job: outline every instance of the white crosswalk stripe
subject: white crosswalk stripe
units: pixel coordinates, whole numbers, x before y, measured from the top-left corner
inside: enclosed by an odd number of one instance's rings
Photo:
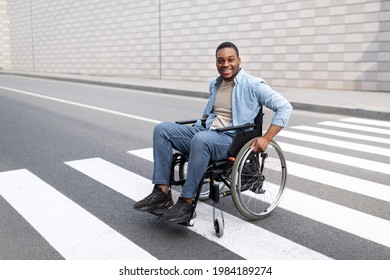
[[[155,257],[71,200],[28,170],[22,169],[0,173],[0,195],[17,211],[66,259],[156,259]],[[277,141],[286,153],[313,158],[377,174],[390,175],[390,159],[389,122],[366,120],[355,118],[345,118],[338,121],[326,121],[315,125],[290,127],[279,134],[283,139]],[[194,220],[195,226],[187,228],[209,242],[213,242],[246,259],[330,259],[325,255],[265,229],[228,213],[224,213],[226,226],[225,235],[221,238],[216,238],[212,223],[212,207],[206,203],[199,202],[197,208],[197,216]],[[390,248],[390,221],[310,195],[287,188],[279,207],[295,214]],[[333,170],[326,170],[322,167],[310,166],[295,162],[293,157],[288,157],[287,167],[289,175],[319,186],[346,191],[382,201],[390,204],[390,182],[378,183],[357,176],[338,173]],[[89,158],[85,159],[68,161],[64,163],[83,176],[87,176],[126,197],[136,201],[141,199],[150,193],[152,185],[150,180],[101,158]],[[127,151],[132,155],[153,162],[152,148]],[[348,155],[349,150],[359,151],[373,156],[380,155],[380,160],[366,159]],[[317,146],[331,146],[346,151],[345,154],[333,152]],[[356,143],[355,140],[369,141],[370,143]],[[256,242],[252,241],[253,236],[261,236]],[[294,144],[288,143],[287,139],[294,139]],[[175,199],[180,195],[174,191]]]
[[[390,190],[389,186],[354,177],[309,166],[293,162],[288,161],[288,171],[289,175],[292,175],[322,184],[349,191],[382,200],[390,202]]]
[[[390,164],[355,157],[332,152],[325,151],[312,148],[304,147],[299,145],[289,144],[285,142],[278,141],[279,144],[285,152],[289,152],[295,154],[327,161],[354,167],[382,173],[386,174],[390,174]]]
[[[352,118],[347,118],[340,120],[344,122],[356,123],[362,125],[362,124],[372,126],[377,126],[390,128],[390,122],[386,121],[384,121],[368,119],[357,118],[351,117]]]
[[[60,193],[33,174],[27,170],[23,169],[14,171],[0,173],[0,194],[66,259],[146,259],[156,259],[151,255],[98,219],[81,207]]]
[[[284,151],[294,154],[314,158],[348,166],[390,175],[390,147],[380,147],[364,144],[354,143],[354,139],[364,140],[386,144],[390,144],[387,134],[389,134],[389,123],[380,121],[364,120],[356,118],[347,118],[337,122],[322,122],[318,125],[326,125],[342,129],[346,128],[357,132],[348,132],[330,129],[325,129],[315,126],[297,126],[281,132],[280,136],[300,141],[301,145],[291,144],[282,141],[278,141]],[[295,213],[321,222],[384,245],[390,248],[390,222],[386,220],[342,206],[287,189],[286,193],[279,206]],[[390,203],[390,184],[382,184],[306,165],[291,161],[287,161],[289,176],[294,176],[325,185],[385,201]],[[307,147],[308,143],[320,144],[368,153],[377,154],[389,159],[383,162],[359,158],[343,154]],[[141,149],[127,153],[152,161],[152,149]],[[325,134],[326,137],[310,135],[310,131]],[[331,136],[348,137],[350,141],[336,139]],[[363,133],[370,133],[383,134],[376,136],[366,135]],[[303,133],[295,133],[295,129],[299,130]],[[357,123],[358,125],[348,123]]]
[[[345,149],[353,150],[358,151],[364,151],[365,153],[369,153],[381,155],[388,156],[390,157],[390,149],[383,148],[370,145],[363,144],[353,143],[346,141],[338,140],[327,137],[322,137],[289,131],[280,131],[279,136],[290,138],[298,140],[326,145],[334,147],[339,147]]]
[[[365,135],[360,134],[356,133],[351,133],[342,131],[338,131],[334,130],[315,127],[305,126],[295,126],[294,129],[296,129],[306,131],[316,132],[328,135],[330,135],[348,138],[352,139],[356,139],[374,142],[382,143],[386,144],[390,144],[390,138],[384,138]]]
[[[300,215],[343,230],[347,232],[351,233],[384,245],[390,247],[390,222],[386,220],[382,219],[354,210],[320,199],[293,190],[287,189],[279,206],[285,209]],[[153,151],[144,149],[140,151],[130,151],[129,153],[140,156],[145,155],[145,158],[150,159],[150,155]],[[389,199],[389,190],[380,187],[380,191],[379,195],[385,192],[386,198]],[[299,168],[299,165],[295,165],[294,163],[288,163],[288,165],[293,164],[294,168]],[[310,175],[316,180],[315,174]]]
[[[390,190],[389,186],[365,180],[329,171],[305,165],[289,161],[287,161],[288,170],[288,174],[292,175],[341,189],[350,191],[390,202]],[[128,151],[128,153],[153,162],[153,152],[152,148]]]
[[[340,128],[344,128],[348,129],[361,131],[365,132],[369,132],[387,135],[390,135],[390,130],[388,129],[372,127],[371,126],[357,125],[346,123],[330,121],[323,121],[325,122],[321,122],[320,125],[331,126]]]
[[[270,232],[248,223],[241,219],[226,213],[224,215],[226,224],[229,226],[231,233],[220,239],[216,237],[214,232],[209,230],[212,228],[212,209],[209,205],[199,202],[197,209],[197,217],[195,220],[196,226],[189,228],[206,238],[219,244],[247,259],[326,259],[326,257],[309,249]],[[126,196],[134,200],[140,200],[151,192],[151,182],[144,178],[99,158],[68,162],[66,164],[92,178]],[[263,237],[255,243],[251,241],[254,235]],[[251,244],[250,250],[242,244]],[[132,182],[131,189],[128,182]],[[241,236],[238,243],[237,236]]]

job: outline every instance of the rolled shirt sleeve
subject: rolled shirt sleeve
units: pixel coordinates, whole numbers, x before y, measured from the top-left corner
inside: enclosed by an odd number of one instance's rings
[[[275,114],[272,119],[271,123],[275,125],[283,127],[287,126],[293,108],[289,101],[281,95],[281,94],[274,90],[268,85],[263,81],[259,86],[259,96],[260,100],[259,100],[261,104],[275,112]]]

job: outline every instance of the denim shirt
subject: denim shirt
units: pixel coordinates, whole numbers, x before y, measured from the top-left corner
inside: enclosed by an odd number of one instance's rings
[[[254,118],[256,117],[262,105],[274,111],[275,113],[272,119],[271,123],[275,125],[283,127],[287,126],[292,110],[292,106],[284,97],[267,85],[263,79],[257,78],[247,74],[241,69],[234,79],[235,83],[232,94],[232,117],[233,121],[232,125],[250,124],[254,122]],[[214,104],[217,92],[219,87],[222,82],[222,77],[220,76],[210,82],[210,88],[209,86],[210,96],[204,111],[203,115],[208,116],[206,122],[206,128],[209,129],[212,121],[215,117],[214,110]]]

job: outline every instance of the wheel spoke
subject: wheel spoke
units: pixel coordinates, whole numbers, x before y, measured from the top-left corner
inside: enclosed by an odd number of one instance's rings
[[[246,217],[253,220],[263,218],[273,211],[279,202],[285,186],[286,176],[285,160],[282,152],[279,146],[272,140],[267,150],[267,154],[264,159],[258,154],[252,153],[248,143],[241,149],[236,159],[236,163],[233,167],[232,174],[233,189],[232,194],[233,200],[239,212]],[[264,162],[263,167],[261,162]]]

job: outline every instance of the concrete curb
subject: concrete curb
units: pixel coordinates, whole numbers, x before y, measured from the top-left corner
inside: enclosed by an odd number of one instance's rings
[[[390,121],[390,113],[386,112],[375,111],[356,108],[350,108],[338,107],[322,105],[314,104],[310,104],[295,102],[290,102],[294,109],[322,113],[335,114],[355,117],[382,120]]]

